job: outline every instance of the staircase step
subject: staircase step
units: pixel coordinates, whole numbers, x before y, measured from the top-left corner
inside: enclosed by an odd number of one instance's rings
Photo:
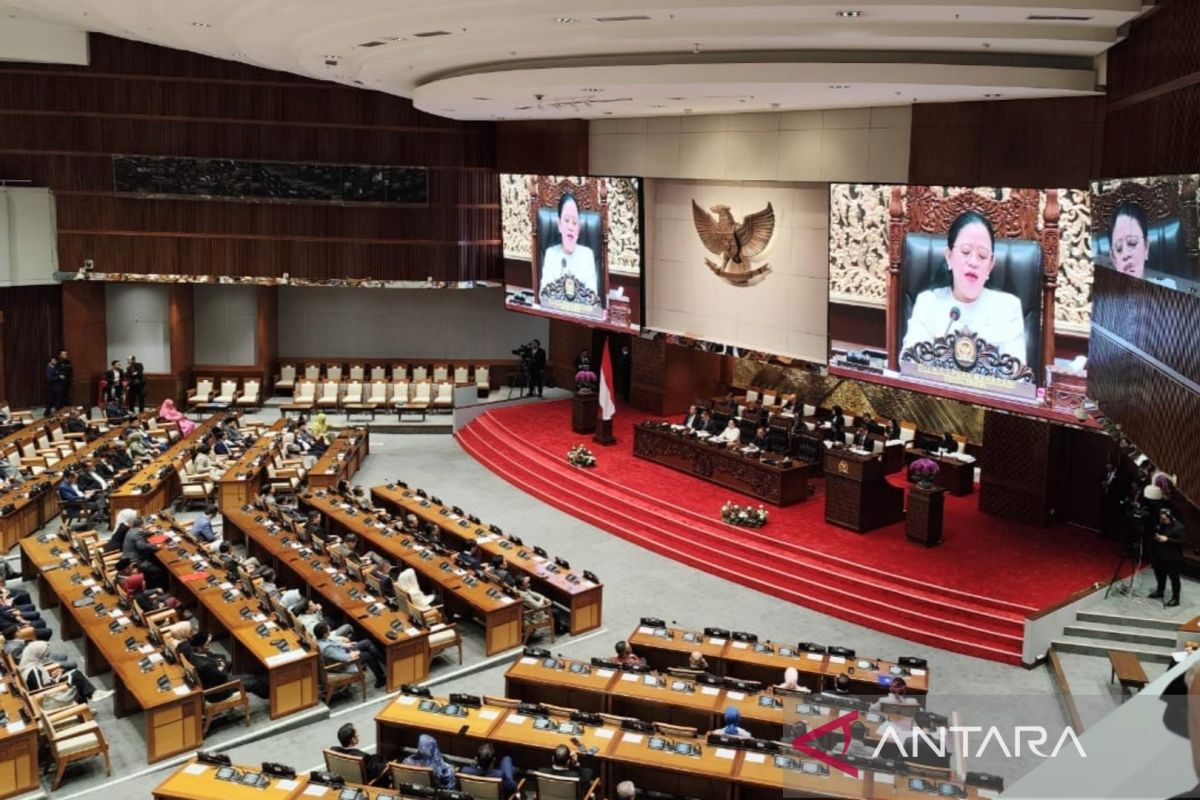
[[[474,422],[455,435],[463,448],[495,473],[551,505],[646,548],[749,587],[864,626],[958,652],[1007,663],[1020,664],[1021,638],[950,620],[941,619],[865,595],[859,583],[846,590],[833,584],[827,569],[804,570],[815,573],[810,577],[796,571],[794,562],[772,558],[759,564],[744,546],[734,547],[728,537],[709,542],[709,536],[699,537],[692,527],[664,525],[662,517],[616,502],[621,498],[606,494],[602,502],[589,499],[595,492],[578,491],[561,465],[549,476],[543,464],[522,457],[521,448],[508,441],[491,441],[491,433]]]
[[[1063,635],[1073,637],[1110,640],[1112,641],[1171,648],[1176,647],[1176,638],[1174,634],[1166,635],[1159,633],[1140,632],[1128,626],[1105,626],[1094,624],[1079,624],[1068,625],[1063,631]]]
[[[1149,663],[1158,663],[1169,664],[1173,661],[1171,651],[1164,650],[1143,646],[1115,646],[1113,641],[1101,639],[1067,638],[1053,640],[1052,644],[1058,651],[1087,655],[1106,657],[1108,652],[1116,650],[1130,652],[1136,655],[1139,660]]]
[[[1185,620],[1168,620],[1140,617],[1127,616],[1093,611],[1079,611],[1076,616],[1078,622],[1097,623],[1106,625],[1132,627],[1175,632],[1179,626]]]

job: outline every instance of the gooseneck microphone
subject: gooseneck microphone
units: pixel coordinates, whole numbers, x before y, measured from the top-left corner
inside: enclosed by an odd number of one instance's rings
[[[949,312],[949,322],[942,336],[949,334],[951,328],[961,317],[961,310],[956,306],[952,306]]]

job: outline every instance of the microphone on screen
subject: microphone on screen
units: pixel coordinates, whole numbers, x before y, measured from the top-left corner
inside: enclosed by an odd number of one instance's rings
[[[961,310],[956,306],[952,306],[949,312],[949,322],[943,336],[949,334],[951,328],[961,317]]]

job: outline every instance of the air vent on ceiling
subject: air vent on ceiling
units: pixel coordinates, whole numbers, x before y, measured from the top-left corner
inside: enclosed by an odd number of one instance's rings
[[[385,45],[387,42],[376,40],[362,43],[356,46],[362,48],[372,48]]]
[[[652,17],[645,15],[622,15],[618,16],[607,16],[594,18],[595,21],[600,22],[622,22],[633,21],[650,20]]]
[[[1080,22],[1093,20],[1093,17],[1089,16],[1065,15],[1039,14],[1027,15],[1027,20],[1032,21],[1075,21]]]
[[[424,32],[413,33],[413,37],[426,38],[450,35],[448,31],[428,31]]]

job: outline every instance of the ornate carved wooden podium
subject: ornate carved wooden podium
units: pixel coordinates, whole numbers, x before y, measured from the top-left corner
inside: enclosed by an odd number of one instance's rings
[[[824,459],[826,486],[825,521],[861,533],[904,520],[904,491],[888,483],[884,476],[884,464],[882,455],[859,455],[846,450],[831,449],[826,451]]]

